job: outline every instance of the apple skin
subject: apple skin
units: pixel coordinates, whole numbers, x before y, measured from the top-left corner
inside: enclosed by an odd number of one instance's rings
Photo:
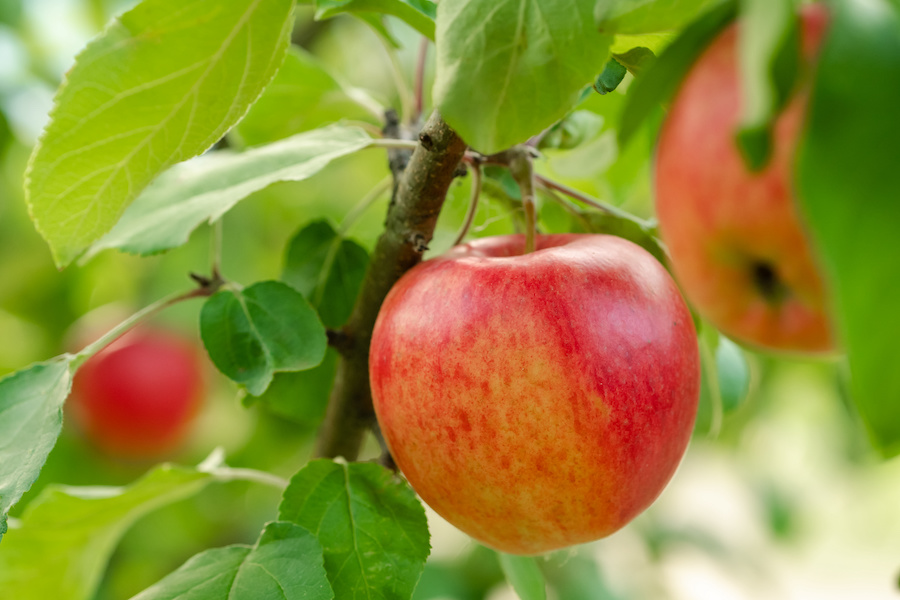
[[[85,362],[78,370],[73,380],[72,394],[67,405],[68,413],[92,443],[111,456],[129,459],[153,459],[169,454],[178,448],[188,435],[192,421],[201,406],[205,393],[205,368],[195,344],[172,331],[141,327],[126,334]]]
[[[532,555],[601,538],[623,527],[657,498],[677,467],[689,441],[697,407],[700,377],[696,334],[689,310],[669,274],[648,252],[623,238],[601,235],[567,234],[537,236],[535,252],[524,254],[523,235],[482,238],[417,266],[404,275],[387,296],[374,328],[370,352],[370,379],[377,420],[395,461],[421,499],[452,524],[488,546],[511,554]]]
[[[796,142],[803,126],[808,90],[802,88],[775,122],[771,160],[761,173],[748,172],[733,138],[739,124],[741,99],[737,53],[737,30],[733,25],[714,40],[694,65],[677,94],[661,130],[655,164],[656,209],[662,239],[668,247],[675,276],[694,308],[723,332],[741,342],[762,349],[808,354],[833,352],[835,346],[825,285],[795,202],[792,179]],[[823,6],[810,5],[801,14],[803,54],[811,62],[828,23]]]

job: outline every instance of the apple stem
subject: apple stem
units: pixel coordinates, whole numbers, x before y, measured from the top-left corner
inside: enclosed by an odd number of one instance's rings
[[[425,69],[427,61],[427,56],[429,40],[426,36],[422,36],[418,52],[418,56],[414,84],[414,110],[410,118],[410,122],[414,124],[419,122],[422,115],[424,103],[424,87]]]
[[[510,151],[509,169],[512,176],[516,181],[520,189],[522,203],[525,215],[525,244],[524,253],[529,253],[535,250],[536,213],[535,204],[535,176],[530,151],[524,147],[517,147]]]
[[[220,272],[222,250],[223,230],[222,218],[218,218],[211,226],[210,241],[210,254],[211,272],[215,274]]]
[[[288,487],[289,482],[283,478],[270,473],[253,469],[244,468],[218,467],[208,472],[219,481],[225,482],[234,481],[246,481],[258,483],[270,486],[283,491]]]
[[[194,280],[198,282],[201,286],[188,291],[172,294],[149,305],[132,315],[105,334],[101,338],[90,344],[74,355],[70,363],[73,372],[89,359],[138,324],[148,319],[168,307],[186,300],[194,298],[212,296],[225,282],[215,271],[212,278],[191,275]]]
[[[479,159],[475,158],[467,161],[471,165],[472,179],[470,198],[469,204],[464,222],[453,244],[455,246],[461,243],[467,234],[474,220],[477,210],[482,187],[482,171]]]
[[[400,113],[408,119],[410,119],[413,113],[414,106],[413,94],[405,76],[403,67],[400,61],[396,50],[389,41],[379,35],[377,36],[389,59],[390,68],[391,73],[400,102]]]
[[[580,191],[553,180],[541,175],[537,174],[535,178],[539,184],[547,188],[557,191],[596,209],[611,215],[634,222],[643,228],[646,229],[651,227],[651,223],[637,217],[617,207],[604,202]]]
[[[591,231],[591,223],[584,215],[574,203],[561,197],[553,189],[538,181],[538,188],[549,198],[558,204],[562,208],[580,222],[583,228],[587,231]]]

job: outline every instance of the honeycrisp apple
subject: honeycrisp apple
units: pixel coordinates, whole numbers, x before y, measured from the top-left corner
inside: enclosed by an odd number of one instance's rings
[[[370,377],[378,422],[396,463],[423,500],[455,526],[493,548],[515,554],[534,554],[601,538],[621,528],[654,501],[672,476],[686,448],[696,412],[699,387],[698,349],[692,318],[672,278],[650,254],[633,243],[613,236],[568,234],[537,236],[535,252],[524,254],[523,236],[488,237],[456,248],[409,271],[388,294],[374,329],[370,355]]]
[[[660,135],[655,168],[656,208],[662,237],[668,247],[674,272],[686,295],[700,313],[728,335],[760,348],[806,353],[828,352],[834,345],[824,286],[795,202],[792,178],[796,142],[802,128],[808,93],[804,84],[777,120],[773,134],[773,150],[770,161],[763,171],[751,174],[741,158],[734,137],[739,122],[741,101],[737,56],[737,29],[732,27],[721,34],[699,58],[675,98]],[[802,13],[803,54],[811,61],[827,24],[823,7],[812,5]]]

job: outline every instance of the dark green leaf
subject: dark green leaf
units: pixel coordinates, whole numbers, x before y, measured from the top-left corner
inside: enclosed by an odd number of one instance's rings
[[[178,569],[147,590],[135,596],[133,600],[329,600],[335,597],[329,585],[323,568],[322,548],[311,533],[291,523],[275,522],[267,524],[255,546],[236,545],[206,551],[194,556]]]
[[[21,519],[21,527],[11,531],[0,547],[0,588],[3,596],[20,600],[44,600],[48,599],[85,600],[93,597],[114,548],[127,529],[142,516],[167,504],[192,496],[213,480],[213,476],[198,470],[166,465],[155,469],[127,488],[111,487],[93,487],[47,486],[29,506]]]
[[[624,78],[627,71],[626,68],[615,59],[611,58],[607,63],[600,75],[598,75],[594,83],[594,88],[599,94],[604,95],[615,90]]]
[[[0,379],[0,540],[6,531],[6,521],[9,510],[33,484],[56,442],[62,428],[62,407],[71,387],[70,357],[36,364]]]
[[[50,121],[30,160],[26,180],[28,203],[36,227],[47,240],[58,265],[66,265],[112,227],[129,204],[154,177],[170,165],[204,152],[240,119],[275,74],[287,50],[292,24],[293,0],[236,0],[211,4],[205,0],[145,0],[119,18],[81,52],[58,93]]]
[[[324,418],[337,367],[337,352],[329,347],[321,364],[314,368],[303,371],[276,373],[271,383],[264,393],[257,398],[247,395],[244,399],[245,405],[257,401],[265,405],[269,411],[279,416],[290,420],[308,430],[312,430],[320,424]]]
[[[533,557],[517,556],[499,552],[499,561],[507,580],[513,588],[521,600],[546,600],[546,585],[543,574]]]
[[[344,119],[365,120],[375,122],[373,114],[383,115],[383,108],[359,89],[348,87],[339,82],[315,56],[293,45],[279,72],[263,94],[233,131],[244,145],[254,146],[282,139]]]
[[[636,79],[628,92],[628,101],[623,111],[619,129],[620,145],[624,146],[636,132],[641,124],[655,108],[668,102],[674,95],[685,76],[700,54],[723,28],[734,19],[736,12],[735,1],[729,0],[717,6],[691,24],[667,47],[650,67],[644,76]]]
[[[900,453],[900,369],[896,368],[896,341],[900,331],[900,315],[895,304],[900,295],[900,263],[897,259],[897,232],[900,228],[900,171],[896,162],[900,154],[900,119],[896,118],[900,73],[900,9],[888,0],[835,0],[811,95],[808,127],[800,148],[798,180],[802,206],[831,283],[838,326],[851,366],[853,397],[875,445],[888,457]]]
[[[376,13],[394,16],[402,20],[422,34],[433,41],[435,37],[435,20],[436,7],[435,3],[429,0],[316,0],[316,19],[326,19],[342,13]]]
[[[368,265],[368,252],[354,241],[340,238],[332,226],[325,221],[316,221],[305,226],[293,237],[288,246],[282,275],[282,279],[299,291],[316,307],[324,324],[328,327],[340,327],[349,317]]]
[[[762,169],[768,161],[771,150],[771,130],[772,122],[789,97],[798,73],[800,46],[798,21],[793,2],[782,0],[741,0],[741,24],[738,41],[742,96],[742,109],[740,129],[736,132],[738,146],[749,169],[756,171]]]
[[[285,284],[273,280],[257,283],[240,291],[222,290],[208,299],[201,312],[201,337],[214,364],[228,377],[246,387],[250,394],[259,395],[267,388],[276,371],[298,371],[314,367],[322,361],[327,344],[325,330],[315,311],[300,293]]]
[[[656,55],[650,49],[643,47],[636,47],[620,54],[613,54],[614,58],[636,77],[643,75],[656,59]]]
[[[437,72],[434,90],[435,101],[445,119],[473,148],[486,153],[494,153],[526,140],[565,116],[579,100],[583,89],[591,83],[606,61],[611,37],[598,34],[592,23],[593,0],[544,0],[537,2],[526,0],[442,0],[438,6],[437,31]]]
[[[170,249],[185,243],[194,229],[203,223],[216,221],[239,201],[277,181],[300,181],[313,176],[334,160],[364,148],[371,142],[371,138],[359,128],[332,125],[321,129],[304,133],[241,153],[225,151],[214,152],[176,166],[163,174],[126,210],[122,218],[110,232],[90,248],[87,259],[106,248],[116,248],[135,253],[148,254]]]
[[[597,0],[594,14],[598,29],[607,33],[640,34],[675,30],[682,27],[704,11],[714,6],[720,0]]]
[[[373,463],[348,464],[323,460],[311,462],[293,477],[279,509],[279,519],[294,522],[316,533],[325,553],[325,567],[337,598],[344,600],[406,600],[410,598],[430,550],[428,529],[424,511],[411,488],[385,469]]]

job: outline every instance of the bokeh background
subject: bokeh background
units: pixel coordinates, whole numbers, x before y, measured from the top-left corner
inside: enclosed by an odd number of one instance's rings
[[[746,353],[751,375],[747,399],[719,418],[702,418],[683,464],[657,503],[636,521],[608,539],[541,559],[553,599],[569,600],[893,599],[900,597],[900,461],[882,462],[873,452],[846,396],[846,368],[841,360],[814,362]],[[114,16],[133,2],[119,0],[0,0],[0,375],[69,350],[78,322],[96,311],[130,313],[189,284],[186,274],[209,269],[210,232],[201,228],[185,246],[161,256],[142,258],[107,251],[85,265],[56,271],[47,248],[29,220],[22,190],[24,168],[51,106],[53,93],[78,50]],[[263,486],[237,482],[213,485],[194,498],[163,508],[140,520],[122,539],[96,597],[100,600],[127,599],[205,548],[254,541],[263,523],[275,516],[279,493]],[[323,216],[338,225],[387,174],[384,153],[369,151],[340,160],[307,182],[277,184],[247,199],[224,218],[222,268],[227,277],[244,284],[279,277],[286,243],[302,224]],[[196,465],[216,447],[224,447],[230,466],[259,468],[289,478],[308,458],[325,397],[299,399],[310,409],[289,416],[261,405],[244,408],[239,391],[207,363],[210,391],[187,444],[167,460]],[[565,124],[548,135],[540,171],[643,216],[651,216],[649,163],[652,159],[653,124],[628,149],[617,148],[613,128],[628,80],[620,90],[602,97],[593,93]],[[387,27],[403,47],[392,51],[365,25],[348,17],[314,23],[310,6],[299,6],[294,40],[347,82],[364,89],[384,105],[399,107],[408,99],[419,47],[417,34],[390,20]],[[430,512],[433,553],[414,598],[467,600],[516,598],[503,579],[495,553],[477,545]],[[35,486],[12,513],[14,517],[49,482],[77,485],[126,485],[153,465],[102,454],[69,423]],[[481,203],[473,230],[476,236],[514,231],[521,216],[498,178]],[[454,183],[430,252],[440,252],[450,246],[466,210],[469,178]],[[370,249],[379,233],[388,198],[382,197],[348,225],[348,235]],[[158,316],[158,323],[198,341],[199,302],[180,304]],[[548,200],[541,205],[541,228],[550,231],[570,228],[572,216]],[[376,456],[378,446],[370,439],[368,457]]]

